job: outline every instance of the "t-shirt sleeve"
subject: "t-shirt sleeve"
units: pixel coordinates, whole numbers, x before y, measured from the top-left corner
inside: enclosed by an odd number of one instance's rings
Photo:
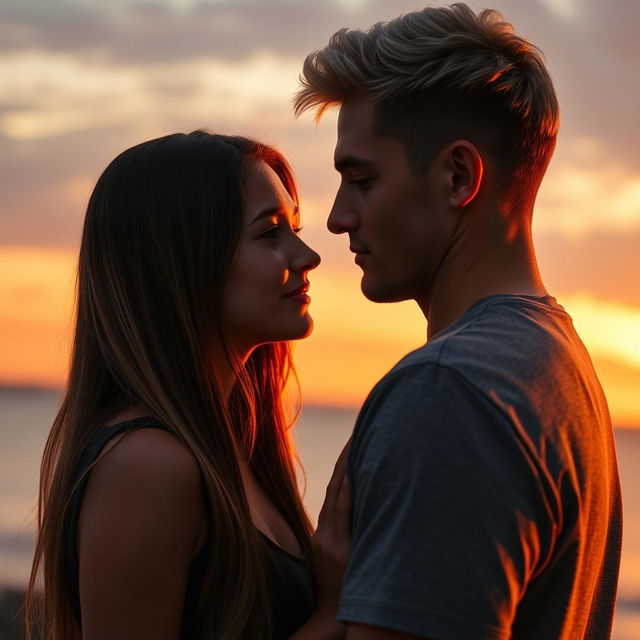
[[[391,374],[371,393],[358,420],[348,468],[354,494],[352,557],[346,574],[338,617],[342,621],[382,627],[437,640],[508,639],[517,603],[548,551],[554,527],[539,467],[507,415],[457,373],[438,365],[408,366]]]

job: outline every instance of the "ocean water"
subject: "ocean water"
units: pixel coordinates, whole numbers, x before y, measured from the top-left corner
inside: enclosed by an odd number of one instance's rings
[[[0,585],[23,587],[28,575],[33,547],[33,534],[36,518],[36,500],[40,459],[46,436],[60,399],[58,393],[51,391],[0,388]],[[624,529],[623,554],[613,640],[640,640],[640,429],[616,429],[616,439],[624,504]],[[306,485],[305,502],[313,519],[318,515],[334,463],[352,429],[357,414],[354,410],[320,407],[306,407],[295,428],[295,438],[305,470],[306,480],[301,476],[301,482]]]

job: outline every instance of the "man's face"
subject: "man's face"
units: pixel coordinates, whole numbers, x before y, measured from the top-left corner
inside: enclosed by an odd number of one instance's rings
[[[332,233],[348,233],[351,251],[356,254],[355,261],[363,270],[362,291],[368,299],[378,302],[390,302],[410,299],[423,300],[428,297],[432,281],[451,241],[451,231],[445,209],[446,189],[435,163],[421,175],[414,175],[410,169],[403,145],[397,138],[376,135],[373,129],[374,112],[372,103],[367,99],[359,97],[344,102],[339,113],[337,143],[335,151],[335,165],[342,178],[327,224]]]

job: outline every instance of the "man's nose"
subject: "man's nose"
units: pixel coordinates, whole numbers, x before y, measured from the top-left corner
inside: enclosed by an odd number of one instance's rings
[[[349,204],[345,198],[341,194],[341,190],[339,190],[336,196],[327,220],[327,227],[330,232],[337,234],[345,233],[357,229],[358,225],[358,215]]]

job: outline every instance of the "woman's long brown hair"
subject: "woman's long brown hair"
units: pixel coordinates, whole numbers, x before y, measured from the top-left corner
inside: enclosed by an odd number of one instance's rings
[[[243,177],[250,160],[263,160],[276,172],[295,202],[298,198],[292,174],[284,158],[272,148],[248,139],[195,132],[154,139],[125,151],[109,165],[97,183],[87,209],[78,264],[75,337],[66,392],[46,444],[41,467],[37,542],[26,601],[27,634],[38,623],[49,640],[74,640],[82,637],[70,603],[63,552],[65,545],[65,513],[74,490],[81,453],[105,422],[119,411],[135,405],[161,421],[192,452],[201,470],[207,498],[208,519],[216,528],[209,538],[207,568],[198,608],[197,627],[201,638],[262,639],[269,637],[269,600],[258,536],[250,515],[237,461],[244,457],[261,485],[307,549],[311,528],[297,489],[294,452],[288,436],[289,421],[282,397],[292,367],[289,343],[271,343],[257,347],[245,363],[234,361],[223,336],[222,309],[224,286],[238,246],[244,210]],[[238,378],[229,401],[225,404],[219,367],[222,357],[230,360]]]

